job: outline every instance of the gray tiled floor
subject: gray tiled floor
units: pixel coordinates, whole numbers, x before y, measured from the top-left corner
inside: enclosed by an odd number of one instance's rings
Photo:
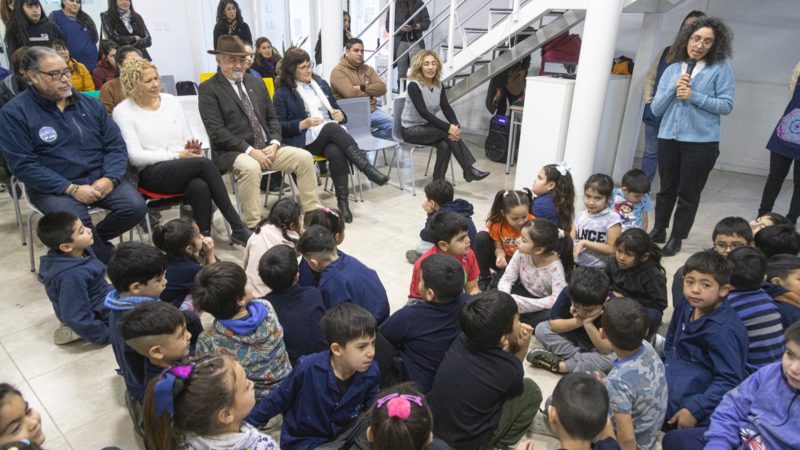
[[[101,348],[85,343],[58,346],[52,345],[52,333],[56,326],[56,321],[43,289],[28,268],[26,247],[21,246],[9,195],[0,196],[0,313],[0,380],[16,385],[33,407],[41,412],[47,440],[46,447],[52,450],[68,449],[85,450],[114,445],[126,450],[143,448],[134,436],[124,405],[122,379],[113,371],[116,367],[110,346]],[[418,183],[418,195],[389,186],[364,190],[365,202],[350,205],[356,219],[348,227],[342,249],[378,271],[389,295],[392,309],[396,310],[405,303],[412,268],[404,259],[405,251],[415,245],[425,215],[420,206],[424,196],[421,189],[425,180]],[[709,245],[711,228],[720,217],[734,214],[750,218],[755,213],[764,178],[714,171],[704,193],[703,203],[692,234],[677,257],[667,259],[664,264],[670,276],[690,252]],[[483,156],[482,139],[473,136],[469,141],[481,169],[491,171],[492,175],[482,182],[466,183],[457,171],[456,195],[473,203],[476,210],[474,221],[480,226],[488,211],[491,197],[497,190],[513,185],[514,174],[505,175],[503,165],[486,160]],[[552,390],[559,377],[526,366],[526,374],[538,383],[547,396]],[[222,259],[240,261],[243,253],[241,247],[231,247],[218,238],[217,245]],[[553,440],[535,435],[538,450],[556,448]],[[417,174],[421,178],[428,155],[422,151],[415,159]],[[785,212],[790,193],[788,185],[775,211]],[[322,201],[328,205],[336,204],[331,195],[323,192]],[[403,176],[410,177],[406,160],[403,167]],[[38,241],[35,248],[38,256],[44,251]],[[221,230],[221,219],[217,216],[217,226]],[[177,212],[165,213],[167,219]],[[398,178],[393,172],[393,183]]]

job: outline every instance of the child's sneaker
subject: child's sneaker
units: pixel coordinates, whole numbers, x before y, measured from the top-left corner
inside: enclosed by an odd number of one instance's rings
[[[71,343],[81,339],[82,338],[78,335],[70,328],[66,325],[60,324],[58,328],[54,332],[53,338],[54,344],[59,345],[63,345]]]
[[[565,360],[552,353],[544,349],[535,349],[528,353],[526,360],[534,367],[544,369],[556,374],[560,374],[559,367],[560,363]]]
[[[415,250],[408,250],[405,255],[408,262],[412,264],[415,264],[418,259],[422,256],[422,254]]]

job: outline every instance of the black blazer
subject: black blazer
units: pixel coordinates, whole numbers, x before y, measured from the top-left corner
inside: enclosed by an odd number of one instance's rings
[[[140,14],[133,12],[131,21],[133,32],[128,31],[120,19],[113,20],[107,11],[100,14],[101,24],[101,34],[100,39],[109,39],[121,46],[130,45],[138,49],[146,60],[152,60],[147,50],[152,44],[152,38]],[[140,40],[137,42],[133,36],[139,36]]]
[[[252,129],[237,91],[220,72],[199,86],[199,111],[210,141],[213,159],[217,167],[223,172],[230,170],[237,156],[247,150],[254,141]],[[280,126],[276,112],[262,79],[245,74],[243,79],[244,85],[259,121],[266,132],[266,139],[268,143],[272,140],[282,141]]]
[[[301,148],[305,148],[306,144],[305,142],[307,129],[300,130],[299,126],[301,121],[309,117],[302,99],[293,88],[283,85],[276,88],[274,99],[276,109],[281,128],[281,132],[285,139],[286,144]],[[318,83],[321,89],[326,96],[333,109],[340,109],[340,108],[327,82],[314,74],[313,79]],[[346,114],[342,124],[347,122]]]
[[[254,46],[254,43],[249,25],[241,20],[237,25],[232,35],[240,37],[244,42]],[[231,34],[228,31],[228,24],[225,20],[221,22],[217,22],[213,31],[213,46],[216,51],[217,43],[219,36]]]

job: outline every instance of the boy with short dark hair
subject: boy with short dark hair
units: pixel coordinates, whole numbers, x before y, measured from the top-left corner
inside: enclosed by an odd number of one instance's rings
[[[651,187],[650,182],[644,172],[639,169],[631,169],[623,175],[620,188],[614,188],[612,195],[612,204],[613,210],[617,212],[622,220],[622,230],[633,228],[648,229],[648,213],[653,209],[653,205],[649,195]]]
[[[506,448],[517,443],[532,421],[542,399],[541,391],[533,380],[525,378],[521,362],[525,355],[531,339],[531,327],[520,322],[516,301],[507,293],[494,290],[478,294],[462,308],[459,322],[462,331],[447,352],[437,372],[428,399],[434,418],[434,434],[456,449]]]
[[[740,383],[746,376],[746,362],[748,342],[747,331],[735,312],[725,300],[730,288],[731,263],[721,254],[708,250],[693,254],[686,262],[683,282],[685,300],[681,301],[674,313],[669,327],[664,350],[668,389],[667,428],[687,428],[707,425],[711,414],[725,393]]]
[[[54,332],[54,344],[63,345],[81,338],[98,345],[106,345],[110,339],[108,319],[108,310],[104,305],[104,298],[111,289],[105,280],[105,266],[95,255],[91,247],[93,242],[92,230],[84,226],[78,217],[69,212],[52,212],[44,215],[37,224],[37,236],[49,249],[48,253],[40,258],[39,281],[44,284],[47,295],[51,302],[57,319],[63,324]]]
[[[321,292],[314,286],[303,286],[298,283],[299,279],[297,254],[291,247],[284,245],[276,245],[268,250],[259,261],[258,272],[261,279],[271,291],[264,297],[274,308],[284,332],[284,342],[290,361],[294,365],[300,356],[323,351],[327,346],[322,330],[319,324],[326,311]]]
[[[637,301],[624,297],[612,299],[605,307],[601,320],[602,324],[601,333],[609,342],[617,357],[605,381],[610,399],[610,406],[616,428],[616,435],[619,445],[623,450],[650,449],[656,445],[659,432],[665,420],[667,399],[667,385],[664,365],[660,357],[649,343],[644,340],[648,330],[648,318],[644,309]]]
[[[320,289],[327,308],[332,308],[344,302],[352,302],[370,311],[379,323],[385,321],[389,314],[389,304],[385,289],[377,273],[350,255],[337,253],[336,243],[330,231],[321,225],[312,225],[301,236],[296,246],[297,251],[301,254],[312,270],[318,274],[318,280],[315,286]]]
[[[422,205],[423,210],[427,213],[426,224],[420,232],[421,240],[416,249],[407,251],[406,256],[408,261],[413,264],[419,257],[437,243],[432,235],[431,223],[434,216],[440,212],[454,212],[464,217],[467,221],[468,225],[468,229],[467,233],[471,242],[475,242],[475,238],[477,233],[472,217],[474,210],[473,205],[467,201],[462,199],[454,199],[454,192],[453,185],[444,179],[439,179],[431,182],[425,186],[425,199]]]
[[[422,261],[434,254],[441,254],[456,258],[464,269],[466,283],[464,288],[471,296],[480,292],[478,285],[478,279],[480,272],[474,252],[470,246],[470,239],[468,235],[468,221],[456,213],[448,212],[441,212],[436,214],[431,222],[432,238],[436,241],[435,245],[418,259],[414,265],[409,294],[409,299],[413,300],[422,299],[422,295],[419,289],[421,266]]]
[[[712,244],[714,251],[724,256],[726,256],[736,248],[753,245],[753,234],[749,222],[740,217],[731,217],[722,218],[716,225],[712,233]],[[677,308],[679,302],[683,295],[683,285],[684,267],[682,266],[676,270],[674,275],[671,290],[673,308]]]
[[[200,334],[196,351],[197,355],[211,355],[226,351],[234,355],[243,367],[247,378],[253,381],[256,399],[262,398],[286,377],[292,369],[283,340],[283,330],[273,307],[266,301],[254,298],[244,270],[237,264],[230,262],[218,262],[203,268],[198,274],[192,292],[195,305],[215,318],[211,326]]]
[[[609,279],[602,270],[585,266],[578,266],[572,272],[568,286],[562,290],[551,310],[550,320],[540,323],[534,331],[537,339],[545,348],[532,350],[525,359],[535,367],[545,369],[558,374],[588,371],[599,371],[606,374],[611,368],[614,357],[612,348],[608,341],[602,337],[599,330],[604,307],[608,300]]]
[[[351,428],[358,425],[357,418],[373,404],[377,395],[380,378],[379,370],[374,358],[377,323],[371,313],[356,304],[345,302],[326,312],[322,323],[330,348],[325,351],[301,357],[295,368],[277,389],[273,390],[254,407],[246,421],[257,426],[264,426],[272,417],[282,413],[281,446],[285,448],[313,449],[334,440],[342,434],[350,434]]]
[[[572,450],[616,450],[620,448],[615,439],[608,414],[609,408],[609,394],[603,384],[590,374],[582,373],[573,373],[567,375],[559,380],[545,409],[548,427],[559,441],[562,448]]]
[[[380,332],[394,347],[399,353],[403,363],[404,380],[414,381],[420,392],[426,393],[431,389],[436,372],[446,352],[460,332],[458,321],[462,307],[469,297],[463,293],[464,283],[464,271],[459,261],[450,256],[439,254],[432,254],[421,262],[421,275],[418,287],[423,301],[408,304],[390,316],[380,327]]]
[[[132,310],[126,312],[118,322],[119,332],[125,343],[147,359],[145,367],[145,376],[142,384],[146,387],[151,378],[157,376],[165,369],[177,363],[183,358],[189,355],[192,334],[187,328],[187,321],[183,313],[173,305],[165,302],[155,301],[137,304]]]
[[[796,231],[794,225],[773,225],[760,230],[755,237],[755,246],[761,250],[768,258],[780,254],[788,254],[797,255],[800,250],[800,236]]]
[[[755,372],[758,368],[776,361],[780,360],[784,347],[783,327],[781,323],[781,316],[773,300],[761,287],[765,277],[767,259],[761,251],[753,247],[743,247],[735,250],[729,254],[727,258],[732,264],[731,283],[732,289],[727,296],[727,301],[741,319],[747,331],[749,344],[747,355],[747,368],[749,373]]]
[[[790,325],[800,320],[800,257],[794,255],[782,254],[769,258],[766,271],[766,281],[763,287],[768,294],[775,300],[775,304],[781,315],[781,319],[784,329],[788,329]]]

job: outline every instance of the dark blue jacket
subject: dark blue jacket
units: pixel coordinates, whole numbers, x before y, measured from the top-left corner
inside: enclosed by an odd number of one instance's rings
[[[278,388],[273,390],[256,405],[245,420],[254,425],[263,427],[270,419],[278,414],[283,414],[283,423],[281,431],[281,449],[313,449],[334,439],[375,402],[381,375],[375,361],[365,372],[355,372],[351,384],[343,396],[340,393],[336,377],[329,361],[330,351],[323,352],[301,357],[294,369]]]
[[[273,100],[281,127],[281,134],[286,145],[302,148],[306,146],[306,130],[300,130],[300,122],[309,117],[302,99],[293,88],[285,85],[281,85],[276,89]],[[330,104],[333,109],[340,109],[328,83],[320,77],[313,75],[314,79],[325,94]],[[345,119],[342,123],[346,123],[346,116]]]
[[[440,212],[453,212],[462,216],[467,219],[468,227],[467,233],[473,248],[476,241],[476,228],[472,218],[474,211],[473,205],[467,201],[462,199],[455,199],[452,201],[441,205],[439,210],[427,216],[425,227],[420,232],[420,238],[424,241],[436,244],[433,240],[431,225],[436,214]]]
[[[127,150],[118,128],[100,102],[74,91],[64,111],[60,111],[54,102],[39,95],[35,89],[28,89],[11,100],[0,112],[0,146],[10,170],[28,188],[44,194],[61,195],[71,183],[80,184],[90,184],[103,176],[122,181],[127,167]]]
[[[691,320],[693,309],[685,299],[681,299],[670,323],[665,344],[665,364],[669,395],[666,417],[671,417],[682,408],[688,409],[698,422],[696,426],[708,426],[710,416],[725,394],[747,377],[746,365],[748,344],[747,331],[737,314],[725,299],[715,310],[696,320]]]
[[[531,207],[530,211],[533,216],[538,219],[540,218],[547,219],[554,223],[557,227],[561,228],[561,226],[557,210],[551,194],[548,192],[535,198]]]
[[[204,267],[191,256],[187,255],[181,258],[171,256],[167,256],[166,276],[168,284],[160,296],[161,300],[172,304],[179,308],[194,285],[196,274]]]
[[[40,258],[39,281],[44,284],[48,297],[53,304],[54,311],[58,320],[68,326],[84,339],[99,345],[107,344],[110,338],[108,311],[103,302],[111,288],[105,281],[105,266],[94,254],[92,248],[86,248],[86,257],[76,258],[55,250],[51,250]]]
[[[76,20],[68,18],[62,10],[55,10],[49,14],[49,19],[57,25],[63,33],[70,53],[70,57],[78,61],[86,66],[89,72],[92,72],[98,63],[99,55],[97,46],[98,40],[98,35],[96,27],[93,31],[86,25],[82,25]]]
[[[284,343],[290,359],[293,364],[302,356],[323,351],[328,347],[321,325],[321,320],[326,311],[321,292],[314,286],[303,286],[298,284],[280,292],[273,291],[266,295],[265,299],[273,306],[284,332]]]
[[[407,305],[394,313],[380,326],[380,332],[401,354],[405,374],[405,378],[415,382],[421,393],[427,393],[431,389],[437,370],[447,351],[460,332],[459,317],[463,306],[471,297],[463,292],[459,298],[449,303],[420,302]]]
[[[388,297],[377,273],[352,256],[342,254],[339,258],[324,269],[319,278],[317,286],[321,291],[326,307],[330,309],[341,303],[351,302],[363,307],[371,313],[380,325],[389,315],[389,308]]]

